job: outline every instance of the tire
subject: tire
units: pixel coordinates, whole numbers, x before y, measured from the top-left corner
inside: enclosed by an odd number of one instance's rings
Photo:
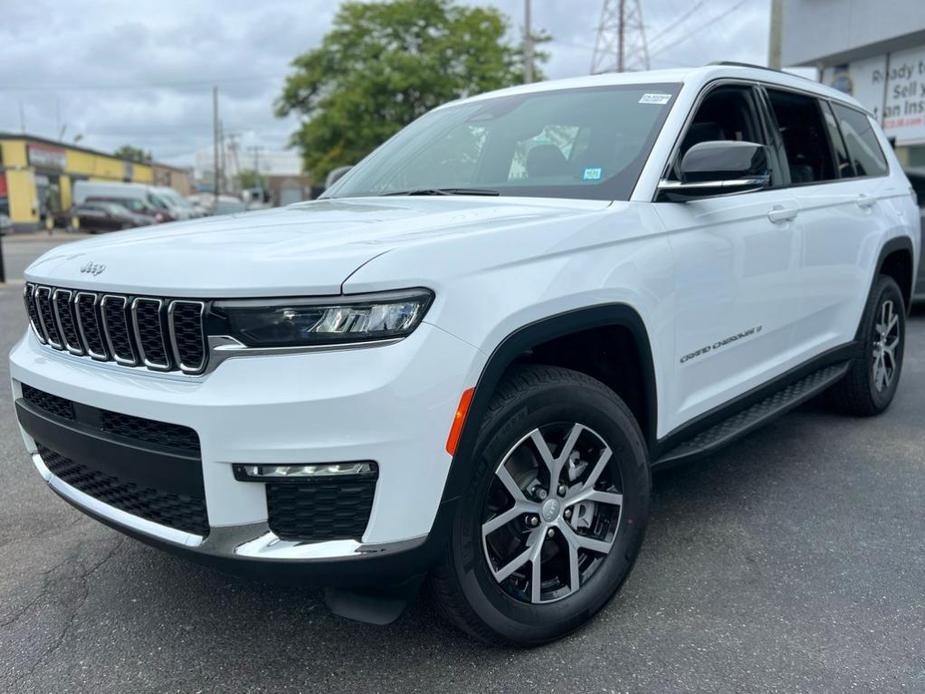
[[[895,280],[891,276],[879,275],[862,320],[859,333],[863,351],[861,355],[854,359],[846,376],[832,390],[832,399],[845,413],[864,417],[877,415],[885,411],[893,400],[901,375],[906,333],[906,312],[903,294]],[[885,336],[881,333],[887,313],[891,316],[888,321],[891,325]],[[885,381],[881,370],[874,367],[882,362],[888,373]]]
[[[445,556],[432,573],[429,589],[440,614],[479,641],[498,645],[533,646],[552,641],[580,627],[608,603],[628,576],[641,546],[648,517],[651,483],[647,452],[639,426],[627,406],[605,385],[583,374],[557,367],[528,366],[519,368],[501,383],[483,420],[471,462],[474,470],[468,487],[459,501]],[[506,577],[497,579],[526,554],[538,550],[541,564],[538,596],[534,591],[532,559]],[[507,506],[517,503],[517,489],[533,510],[523,513]],[[501,523],[482,540],[483,523]],[[513,543],[513,559],[496,554]],[[546,443],[548,455],[544,461],[536,436]],[[552,480],[556,465],[561,465],[558,486]],[[587,493],[595,498],[590,504],[579,499]]]

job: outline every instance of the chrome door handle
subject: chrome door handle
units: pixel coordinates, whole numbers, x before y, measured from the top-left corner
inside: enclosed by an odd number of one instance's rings
[[[773,223],[778,224],[784,223],[793,220],[798,214],[798,208],[792,207],[788,207],[786,208],[780,205],[775,205],[767,214],[768,219]]]
[[[860,208],[865,209],[869,209],[876,204],[876,198],[871,197],[865,194],[860,194],[856,199],[856,203]]]

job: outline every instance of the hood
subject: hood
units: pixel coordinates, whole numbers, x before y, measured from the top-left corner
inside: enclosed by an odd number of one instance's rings
[[[362,265],[398,246],[436,237],[498,230],[525,223],[593,212],[608,206],[608,202],[514,198],[436,197],[324,199],[277,209],[150,226],[143,229],[113,233],[60,246],[40,257],[25,271],[28,280],[72,288],[167,296],[206,297],[279,296],[340,294],[343,282]]]

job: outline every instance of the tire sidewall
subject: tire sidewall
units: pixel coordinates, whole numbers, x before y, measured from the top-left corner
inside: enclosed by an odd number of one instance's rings
[[[902,370],[906,334],[905,315],[905,304],[901,290],[892,278],[884,276],[879,281],[871,313],[868,319],[863,345],[864,351],[864,363],[867,374],[867,382],[871,401],[877,411],[884,411],[892,401],[899,383]],[[895,313],[899,317],[898,326],[898,332],[899,340],[896,351],[896,360],[895,369],[892,381],[888,388],[881,392],[877,390],[873,376],[873,352],[872,348],[876,335],[876,325],[879,320],[882,304],[888,300],[893,301]]]
[[[483,425],[473,458],[476,468],[455,520],[451,545],[457,580],[467,602],[485,624],[504,639],[521,643],[541,643],[553,639],[578,627],[604,606],[615,593],[631,569],[642,541],[649,510],[650,478],[644,445],[637,426],[624,406],[607,393],[587,383],[563,383],[541,388],[494,413]],[[481,516],[485,498],[497,467],[514,444],[538,426],[560,421],[578,422],[591,428],[604,438],[613,451],[613,457],[622,477],[624,498],[620,526],[611,551],[586,584],[577,593],[541,606],[524,603],[508,595],[491,575],[483,550],[481,536]]]

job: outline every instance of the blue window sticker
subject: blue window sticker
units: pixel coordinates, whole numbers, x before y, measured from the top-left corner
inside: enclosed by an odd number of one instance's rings
[[[602,176],[602,167],[596,167],[594,168],[585,168],[583,174],[583,180],[589,181],[593,181],[600,180]]]

